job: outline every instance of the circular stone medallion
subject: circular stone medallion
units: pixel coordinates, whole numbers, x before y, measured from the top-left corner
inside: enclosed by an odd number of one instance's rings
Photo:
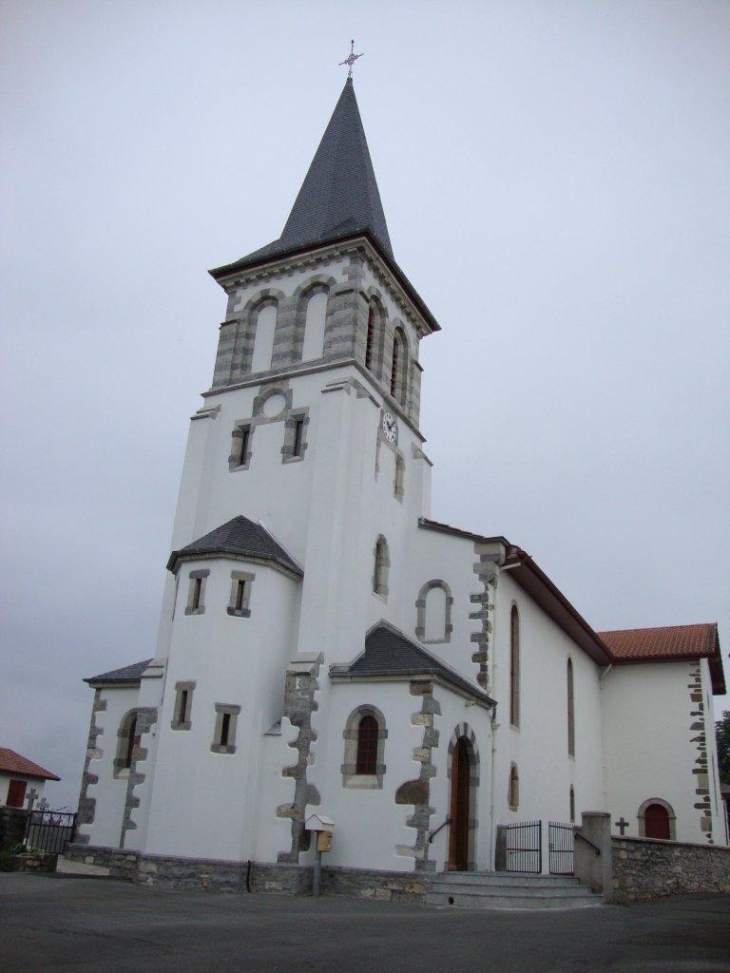
[[[263,412],[266,417],[271,418],[277,416],[283,412],[286,407],[286,398],[283,394],[275,393],[267,398],[263,405]]]

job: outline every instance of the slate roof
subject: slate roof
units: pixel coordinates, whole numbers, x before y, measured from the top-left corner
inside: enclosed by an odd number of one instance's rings
[[[141,679],[143,673],[152,660],[148,659],[124,667],[84,679],[84,681],[91,685],[98,683],[138,683]]]
[[[8,748],[0,748],[0,772],[12,774],[39,779],[54,780],[59,781],[61,778],[37,764],[14,751]]]
[[[353,80],[348,78],[299,192],[280,238],[249,256],[254,257],[267,256],[357,230],[369,229],[391,257],[392,249],[382,204],[354,90]]]
[[[178,560],[221,554],[272,562],[299,576],[303,575],[302,569],[277,542],[265,528],[243,516],[238,516],[181,549],[171,553],[167,566],[168,570],[175,571]]]
[[[619,630],[597,633],[610,650],[617,664],[660,661],[685,660],[705,657],[709,659],[714,692],[720,694],[725,692],[724,676],[720,651],[718,629],[715,623]]]
[[[490,704],[495,703],[488,695],[386,622],[381,622],[368,633],[365,640],[365,649],[351,664],[330,666],[330,675],[334,677],[360,678],[385,677],[406,678],[414,676],[429,675],[437,677],[472,696]]]

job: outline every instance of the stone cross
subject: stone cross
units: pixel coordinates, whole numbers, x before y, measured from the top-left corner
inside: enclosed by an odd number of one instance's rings
[[[38,806],[38,810],[42,812],[47,811],[50,805],[45,797],[40,800]]]
[[[31,787],[27,795],[26,799],[28,810],[32,811],[35,800],[38,795],[38,791],[33,787]]]
[[[629,826],[629,822],[627,822],[622,815],[618,822],[614,822],[614,826],[619,829],[621,836],[623,836],[626,830]]]

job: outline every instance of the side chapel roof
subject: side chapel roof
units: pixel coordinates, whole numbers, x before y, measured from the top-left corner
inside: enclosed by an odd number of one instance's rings
[[[360,679],[377,678],[406,678],[422,676],[432,676],[440,679],[453,687],[486,704],[493,705],[494,701],[484,692],[411,640],[389,623],[381,621],[366,635],[364,651],[349,665],[334,665],[330,667],[330,675],[335,678]]]
[[[0,772],[39,779],[52,780],[59,781],[61,778],[32,761],[24,757],[11,749],[0,747]]]
[[[263,526],[243,516],[238,516],[177,551],[171,553],[167,566],[168,570],[175,571],[180,560],[225,555],[268,562],[300,577],[304,574],[302,569]]]
[[[152,660],[148,659],[118,669],[109,671],[83,680],[92,686],[103,683],[106,684],[131,685],[135,685],[139,683],[144,672]]]

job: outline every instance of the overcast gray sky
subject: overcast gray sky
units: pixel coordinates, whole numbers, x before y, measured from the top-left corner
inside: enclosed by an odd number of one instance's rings
[[[433,517],[480,533],[502,534],[528,551],[597,630],[719,620],[725,656],[730,648],[729,504],[730,6],[725,0],[497,0],[437,2],[249,2],[245,0],[5,1],[0,3],[0,116],[2,120],[2,532],[0,745],[10,746],[64,777],[47,791],[54,806],[76,804],[92,695],[80,679],[153,655],[162,587],[189,418],[210,382],[225,295],[206,273],[278,237],[345,79],[340,62],[356,39],[355,86],[397,259],[444,328],[423,343],[422,429],[435,467]]]

